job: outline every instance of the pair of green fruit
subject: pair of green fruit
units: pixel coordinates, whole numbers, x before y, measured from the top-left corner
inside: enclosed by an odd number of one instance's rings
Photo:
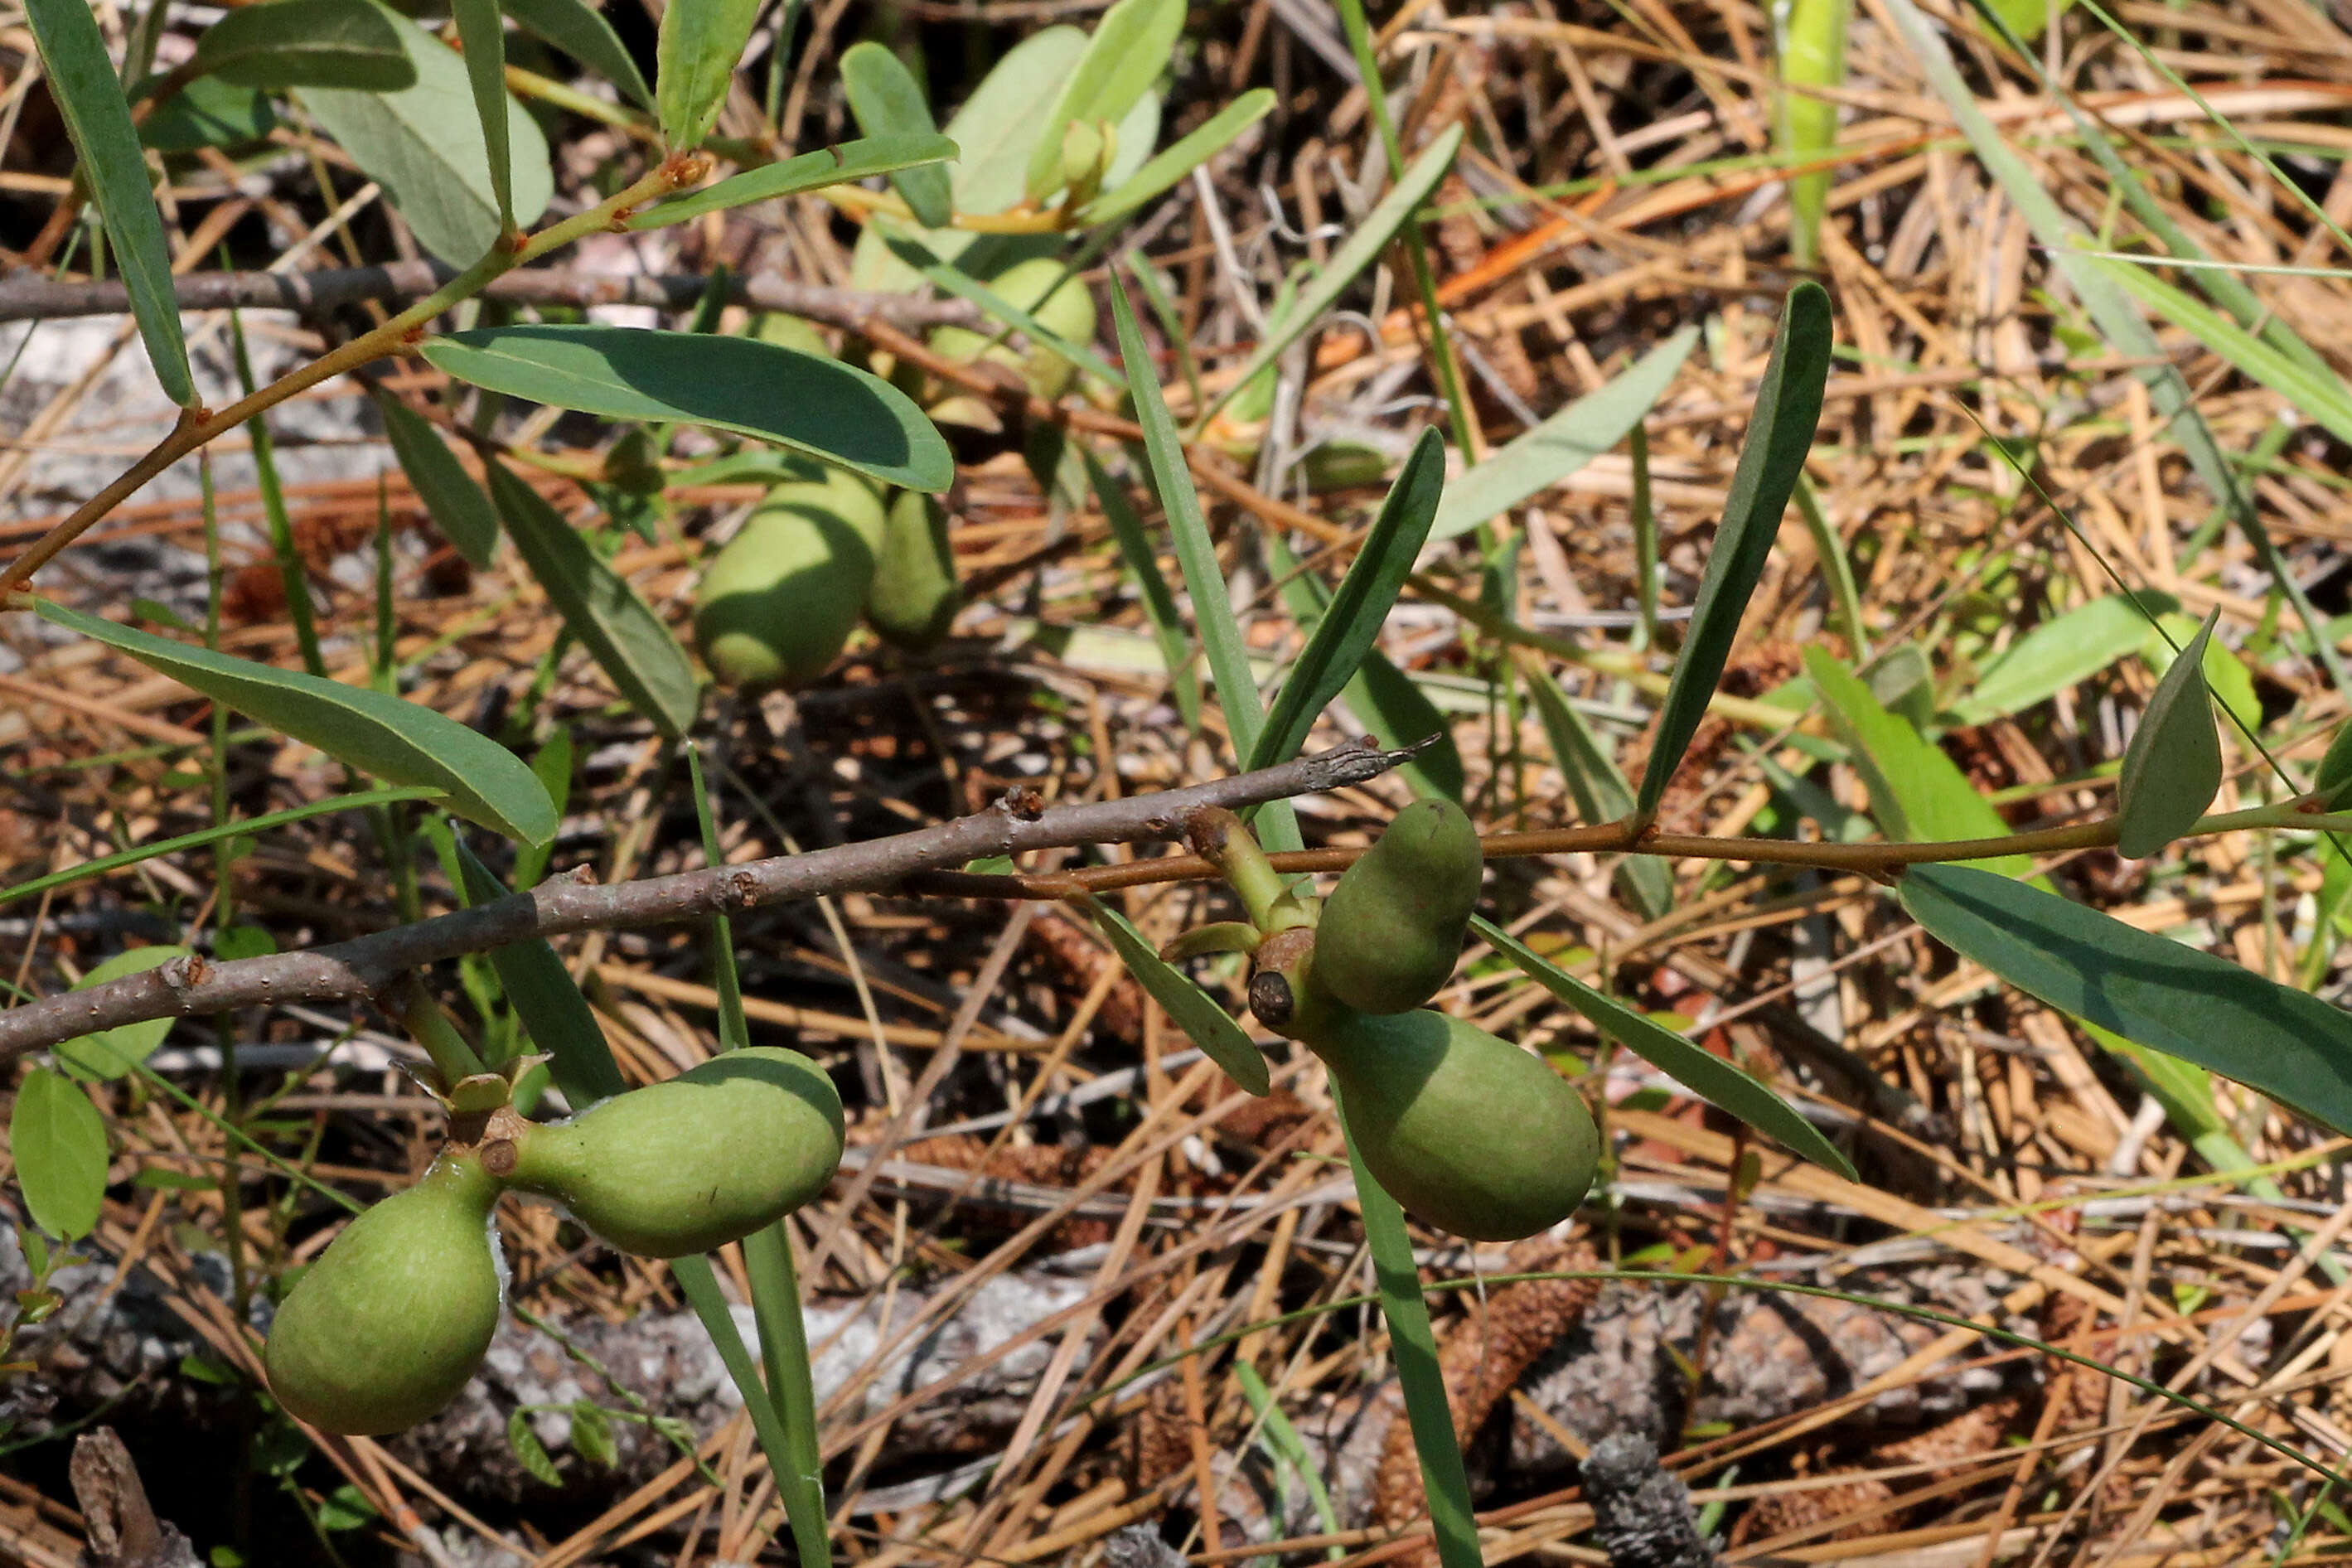
[[[1449,801],[1433,800],[1409,806],[1340,879],[1313,924],[1275,933],[1259,945],[1250,992],[1253,1011],[1268,1027],[1307,1045],[1333,1075],[1356,1150],[1375,1179],[1412,1214],[1438,1227],[1475,1240],[1513,1240],[1538,1233],[1571,1215],[1590,1189],[1600,1154],[1599,1134],[1581,1098],[1545,1061],[1475,1026],[1424,1008],[1454,972],[1475,903],[1483,868],[1479,838],[1465,814]]]
[[[491,1215],[499,1194],[509,1189],[554,1199],[589,1231],[621,1251],[664,1259],[704,1252],[761,1229],[814,1197],[830,1179],[843,1152],[844,1118],[836,1090],[814,1063],[791,1050],[755,1047],[730,1052],[674,1079],[614,1097],[562,1123],[531,1124],[501,1110],[479,1142],[446,1148],[419,1183],[375,1205],[344,1228],[280,1305],[264,1354],[270,1389],[289,1414],[325,1430],[359,1436],[397,1431],[433,1415],[460,1392],[487,1351],[503,1310],[504,1270]]]

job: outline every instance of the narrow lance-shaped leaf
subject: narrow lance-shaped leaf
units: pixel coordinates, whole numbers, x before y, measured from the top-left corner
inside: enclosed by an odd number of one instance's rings
[[[1199,731],[1202,695],[1194,651],[1181,613],[1158,563],[1142,522],[1124,488],[1106,471],[1092,451],[1078,447],[1095,493],[1130,576],[1135,580],[1146,616],[1166,667],[1178,712],[1189,733]]]
[[[68,1240],[78,1239],[95,1229],[102,1209],[109,1151],[103,1119],[82,1089],[49,1068],[34,1068],[20,1085],[10,1120],[10,1151],[27,1210],[42,1230]]]
[[[1669,685],[1637,802],[1640,816],[1654,815],[1706,710],[1811,444],[1819,418],[1832,351],[1831,304],[1821,286],[1805,280],[1791,289],[1729,490],[1723,520],[1696,599],[1688,634]]]
[[[464,60],[484,139],[493,197],[502,228],[511,228],[513,222],[512,177],[505,85],[505,50],[503,24],[498,0],[451,0],[463,49]]]
[[[662,16],[657,40],[656,106],[661,129],[673,152],[688,152],[700,144],[718,118],[735,71],[748,43],[761,0],[673,0]]]
[[[615,327],[523,325],[467,331],[427,340],[417,352],[452,377],[520,398],[625,420],[688,422],[772,442],[906,488],[940,492],[953,480],[953,458],[935,427],[905,395],[879,378],[833,360],[749,339]]]
[[[1258,88],[1242,95],[1203,124],[1148,160],[1125,181],[1087,205],[1079,215],[1088,226],[1103,226],[1124,216],[1171,187],[1233,142],[1273,108],[1276,97],[1270,89]]]
[[[1553,679],[1539,669],[1528,668],[1524,678],[1557,762],[1584,821],[1594,823],[1620,822],[1632,813],[1634,800],[1631,785],[1612,757]],[[1673,902],[1673,877],[1665,863],[1654,856],[1631,855],[1622,857],[1614,877],[1631,904],[1649,921],[1668,913]]]
[[[547,500],[494,459],[487,466],[491,495],[519,551],[572,632],[632,705],[667,737],[678,738],[692,722],[700,688],[691,662],[666,624]]]
[[[2021,883],[1962,866],[1920,866],[1906,871],[1898,889],[1904,909],[1939,941],[2045,1004],[2146,1047],[2209,1068],[2342,1132],[2352,1132],[2352,1016],[2315,996],[2272,982],[2233,963],[2133,927],[2099,911]]]
[[[1079,342],[1046,329],[1031,310],[1021,307],[984,283],[944,261],[919,240],[903,234],[890,236],[886,242],[898,258],[942,290],[977,304],[986,314],[1018,330],[1034,343],[1053,351],[1089,374],[1124,391],[1128,380],[1121,371],[1106,361],[1088,344]],[[1058,296],[1062,287],[1083,287],[1074,283],[1057,286],[1053,292]]]
[[[851,111],[862,132],[868,137],[937,134],[938,127],[923,88],[896,54],[882,44],[869,40],[855,45],[842,56],[839,70]],[[950,224],[953,208],[947,170],[936,165],[920,165],[893,173],[892,183],[919,223],[933,229]]]
[[[171,252],[130,110],[89,0],[28,0],[25,8],[51,90],[77,155],[79,173],[99,208],[110,246],[152,368],[165,395],[182,407],[197,405],[172,275]]]
[[[1698,329],[1690,326],[1677,332],[1603,386],[1574,401],[1467,470],[1450,488],[1430,536],[1441,541],[1466,532],[1580,471],[1595,457],[1614,448],[1649,414],[1697,342]]]
[[[409,25],[372,0],[274,0],[231,10],[199,34],[192,63],[194,70],[236,86],[274,89],[304,87],[344,88],[365,91],[394,91],[414,84],[416,74],[398,30]]]
[[[1428,534],[1440,502],[1445,470],[1444,444],[1436,429],[1423,430],[1327,610],[1285,681],[1244,765],[1247,770],[1276,765],[1296,754],[1318,714],[1352,679],[1373,646]]]
[[[1064,132],[1073,124],[1118,123],[1141,98],[1166,66],[1184,22],[1186,0],[1118,0],[1105,14],[1040,125],[1030,150],[1025,176],[1026,195],[1033,200],[1042,200],[1061,184]]]
[[[1450,168],[1465,132],[1458,122],[1437,134],[1301,292],[1291,309],[1269,326],[1257,350],[1234,375],[1232,384],[1200,416],[1203,425],[1244,388],[1262,369],[1275,362],[1377,258]]]
[[[505,10],[520,26],[565,52],[601,75],[644,107],[654,108],[655,99],[632,57],[600,10],[583,0],[503,0]]]
[[[372,690],[240,659],[110,623],[43,599],[33,606],[46,621],[107,644],[191,688],[356,768],[395,784],[426,786],[442,791],[459,815],[500,833],[530,842],[546,840],[557,827],[557,815],[544,789],[522,760],[485,735],[430,709]]]
[[[1252,1095],[1265,1096],[1270,1090],[1270,1078],[1263,1055],[1224,1009],[1186,976],[1167,963],[1118,911],[1088,894],[1082,903],[1127,969],[1193,1043],[1238,1085]]]
[[[632,215],[625,222],[631,231],[664,226],[742,205],[954,159],[958,144],[944,136],[931,135],[875,137],[817,151],[751,170]]]
[[[499,519],[491,501],[430,424],[391,392],[379,390],[374,398],[395,458],[435,523],[468,563],[477,568],[488,567],[499,539]]]
[[[2219,791],[2224,768],[2210,697],[2204,675],[2205,650],[2220,612],[2214,609],[2158,684],[2126,751],[2118,789],[2119,852],[2134,859],[2152,855],[2190,829],[2204,814]]]
[[[1853,1180],[1859,1179],[1849,1160],[1816,1128],[1768,1087],[1744,1070],[1570,975],[1482,916],[1472,917],[1474,930],[1549,992],[1575,1009],[1598,1028],[1702,1098],[1803,1157]]]
[[[1969,725],[2014,714],[2104,670],[2147,641],[2151,616],[2176,611],[2179,603],[2169,594],[2140,589],[2136,595],[2117,594],[2088,601],[2032,628],[1986,668],[1975,689],[1952,707],[1953,717]]]
[[[574,1112],[624,1091],[627,1087],[594,1014],[550,942],[535,937],[491,950],[488,955],[509,999],[536,1047],[549,1056],[548,1070]],[[459,838],[456,843],[463,870],[465,898],[469,904],[486,903],[505,896],[509,890]]]

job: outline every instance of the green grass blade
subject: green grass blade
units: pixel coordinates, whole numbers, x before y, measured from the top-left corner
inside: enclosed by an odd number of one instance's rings
[[[1633,791],[1616,762],[1549,674],[1529,668],[1523,673],[1557,764],[1567,782],[1582,820],[1595,824],[1620,821],[1632,815],[1634,805]],[[1673,908],[1673,875],[1664,861],[1652,856],[1622,856],[1613,877],[1630,904],[1647,920],[1660,919]]]
[[[1788,87],[1841,87],[1845,79],[1847,36],[1853,0],[1789,0],[1780,42],[1782,79]],[[1780,95],[1780,142],[1791,163],[1812,162],[1827,156],[1835,150],[1839,106],[1829,99],[1784,88]],[[1820,259],[1819,230],[1825,213],[1832,171],[1821,170],[1791,176],[1789,184],[1790,258],[1800,268],[1816,268]]]
[[[549,1055],[548,1071],[575,1113],[628,1089],[594,1014],[551,944],[543,938],[532,938],[491,950],[488,955],[513,1007],[538,1049]],[[460,837],[455,841],[468,900],[476,905],[506,896],[509,890],[501,880],[477,858]]]
[[[1160,569],[1141,519],[1124,488],[1107,472],[1092,452],[1080,447],[1080,455],[1129,576],[1135,582],[1144,612],[1170,676],[1172,697],[1188,732],[1199,733],[1202,695],[1192,641],[1172,593]]]
[[[1706,710],[1815,435],[1831,358],[1832,327],[1829,295],[1819,285],[1801,281],[1790,292],[1733,478],[1723,520],[1696,596],[1687,635],[1663,704],[1659,728],[1637,795],[1637,816],[1652,816]]]

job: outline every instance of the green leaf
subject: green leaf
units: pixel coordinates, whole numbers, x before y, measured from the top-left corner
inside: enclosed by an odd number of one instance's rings
[[[516,397],[625,420],[676,420],[721,429],[782,446],[906,488],[940,493],[954,479],[953,458],[937,430],[908,397],[887,383],[841,363],[745,338],[670,332],[618,327],[523,325],[471,331],[427,340],[418,350],[428,362],[452,377]]]
[[[1245,771],[1272,766],[1295,755],[1322,710],[1352,680],[1373,645],[1426,539],[1438,509],[1445,474],[1445,447],[1438,430],[1426,427],[1417,442],[1334,596],[1286,679],[1244,764]]]
[[[1171,187],[1225,148],[1272,109],[1276,99],[1270,89],[1258,88],[1246,92],[1192,132],[1147,161],[1130,177],[1090,202],[1079,214],[1086,225],[1099,226],[1118,220]]]
[[[1831,359],[1832,328],[1830,298],[1818,284],[1803,280],[1791,289],[1729,490],[1724,518],[1698,590],[1687,635],[1670,682],[1638,797],[1639,814],[1654,815],[1707,708],[1813,439]]]
[[[1055,102],[1088,46],[1087,35],[1075,26],[1058,24],[1029,36],[1003,55],[944,129],[961,152],[951,181],[956,211],[977,216],[1004,212],[1023,197],[1026,164],[1040,130],[1040,106]]]
[[[2200,300],[2158,278],[2145,265],[2103,258],[2091,258],[2114,282],[2251,379],[2273,390],[2341,441],[2352,441],[2352,395],[2340,376],[2315,367],[2259,338]]]
[[[639,104],[651,110],[656,99],[629,52],[599,9],[581,0],[503,0],[505,10],[520,26],[600,74]]]
[[[1780,95],[1780,141],[1793,163],[1815,163],[1834,149],[1840,107],[1832,99],[1787,89],[1802,86],[1839,88],[1846,76],[1847,35],[1853,0],[1793,0],[1772,13],[1779,37],[1783,89]],[[1818,265],[1818,237],[1832,172],[1825,169],[1794,175],[1790,181],[1790,245],[1797,265],[1811,268]]]
[[[1467,532],[1582,469],[1592,458],[1614,448],[1650,412],[1687,358],[1699,335],[1695,325],[1681,330],[1606,384],[1565,406],[1468,469],[1450,488],[1431,533],[1440,541]]]
[[[933,134],[874,137],[820,150],[753,169],[634,214],[625,224],[633,231],[682,223],[713,212],[950,160],[956,156],[958,144],[945,137]]]
[[[2139,590],[2140,609],[2128,595],[2116,595],[2095,599],[2039,625],[2017,639],[2002,656],[1987,667],[1974,691],[1953,708],[1953,718],[1962,724],[1978,724],[2018,713],[2102,671],[2149,641],[2150,616],[2177,611],[2178,600],[2158,591]]]
[[[2210,639],[2206,645],[2202,669],[2209,689],[2226,716],[2242,724],[2248,734],[2259,733],[2263,722],[2262,705],[2244,659],[2226,643]],[[2196,633],[2200,623],[2184,615],[2170,614],[2160,616],[2139,648],[2140,656],[2159,680],[2168,672],[2179,648]]]
[[[503,229],[512,225],[512,176],[506,109],[504,28],[498,0],[451,0],[477,114],[483,136],[494,204]]]
[[[1256,1097],[1270,1092],[1270,1078],[1263,1055],[1226,1011],[1186,976],[1168,964],[1117,910],[1088,894],[1081,901],[1124,965],[1182,1032],[1237,1085]]]
[[[110,623],[44,600],[32,606],[49,623],[97,639],[211,698],[331,756],[394,784],[427,786],[445,793],[458,814],[504,835],[536,843],[551,836],[559,824],[548,795],[520,759],[485,735],[429,709],[368,689],[240,659]]]
[[[563,1484],[562,1476],[532,1426],[529,1412],[519,1407],[509,1415],[507,1430],[509,1445],[521,1467],[538,1480],[551,1488],[559,1488]]]
[[[548,1071],[575,1113],[628,1089],[593,1012],[549,941],[535,937],[491,950],[488,955],[509,1000],[536,1048],[549,1056]],[[506,897],[509,889],[463,843],[453,836],[464,879],[464,896],[470,906]]]
[[[44,1231],[71,1242],[92,1232],[101,1213],[110,1155],[103,1119],[84,1091],[67,1079],[44,1068],[31,1068],[19,1088],[10,1121],[10,1148],[22,1194],[33,1219]]]
[[[1635,801],[1632,788],[1616,762],[1549,675],[1529,668],[1524,676],[1556,760],[1584,821],[1595,824],[1621,821],[1632,814]],[[1664,861],[1654,856],[1628,855],[1621,858],[1614,878],[1630,903],[1648,920],[1659,919],[1673,908],[1673,875]]]
[[[2217,796],[2224,766],[2210,693],[2203,673],[2206,648],[2220,612],[2214,609],[2158,686],[2126,748],[2118,789],[2119,853],[2135,859],[2153,855],[2193,827]]]
[[[853,116],[866,137],[936,136],[938,129],[925,89],[897,55],[883,44],[868,40],[853,46],[842,57],[838,69]],[[934,164],[895,172],[891,181],[920,224],[932,228],[946,227],[953,216],[952,196],[948,171]]]
[[[1126,374],[1101,357],[1090,344],[1081,343],[1047,329],[1028,308],[1020,307],[979,279],[944,261],[911,234],[885,231],[885,242],[902,263],[945,291],[978,305],[985,314],[1023,332],[1033,343],[1047,348],[1097,377],[1121,390],[1127,390]],[[1064,287],[1083,288],[1081,284],[1058,284],[1049,293],[1058,296]]]
[[[657,40],[656,108],[660,127],[673,152],[688,152],[699,145],[716,121],[748,42],[761,0],[673,0],[662,16]]]
[[[1472,916],[1472,929],[1553,995],[1571,1006],[1601,1030],[1710,1103],[1809,1160],[1854,1181],[1859,1177],[1850,1162],[1822,1132],[1764,1084],[1738,1067],[1569,974],[1483,916]]]
[[[504,232],[498,184],[492,177],[470,77],[464,60],[433,36],[390,12],[415,74],[415,84],[394,93],[308,87],[296,94],[300,103],[369,177],[379,182],[425,248],[452,266],[467,267],[485,256]],[[553,188],[546,140],[533,118],[505,94],[509,153],[509,208],[515,223],[528,226],[544,213]]]
[[[1193,647],[1185,622],[1148,539],[1142,522],[1124,488],[1108,473],[1091,451],[1081,446],[1078,449],[1097,497],[1130,577],[1135,581],[1142,605],[1170,678],[1173,699],[1188,733],[1199,732],[1202,694]]]
[[[194,69],[236,86],[272,90],[317,86],[375,92],[396,91],[413,85],[417,78],[401,35],[414,26],[371,0],[273,0],[231,10],[199,34],[192,63]]]
[[[280,124],[268,95],[261,89],[233,87],[208,78],[198,78],[153,110],[138,127],[142,145],[161,153],[185,153],[205,148],[230,148],[259,141]]]
[[[435,523],[467,561],[478,569],[488,567],[499,539],[499,517],[487,494],[467,471],[430,423],[407,406],[397,395],[379,388],[373,395],[394,455]]]
[[[585,647],[625,698],[667,738],[677,740],[691,725],[699,700],[699,683],[692,663],[664,621],[544,498],[493,458],[487,465],[491,497],[519,552],[561,616],[567,630]]]
[[[1027,156],[1024,193],[1034,201],[1041,201],[1063,184],[1062,153],[1065,130],[1074,123],[1118,122],[1135,107],[1169,63],[1171,53],[1181,31],[1186,9],[1185,0],[1118,0],[1104,15],[1077,61],[1037,129]]]
[[[2308,994],[2275,984],[2226,960],[2129,926],[2096,910],[2008,879],[1963,867],[1921,865],[1907,871],[1897,889],[1904,909],[1936,938],[2016,987],[2062,1011],[2150,1048],[2200,1065],[2259,1090],[2340,1132],[2352,1131],[2352,1016]]]
[[[2011,830],[1941,749],[1924,739],[1907,720],[1885,710],[1864,682],[1824,649],[1816,647],[1804,649],[1805,666],[1868,789],[1874,814],[1890,839],[1919,843],[2006,837]],[[2022,875],[2031,869],[2031,857],[2014,853],[1971,863],[2005,875]]]
[[[1257,350],[1235,374],[1232,384],[1200,416],[1203,425],[1252,382],[1260,370],[1274,363],[1294,341],[1310,327],[1380,255],[1449,170],[1465,133],[1459,122],[1438,133],[1312,279],[1301,289],[1292,308],[1268,325]]]
[[[574,1402],[570,1410],[572,1421],[572,1445],[585,1461],[597,1467],[609,1468],[614,1463],[615,1450],[608,1415],[603,1408],[585,1399]]]
[[[171,270],[171,252],[131,111],[89,0],[26,0],[24,14],[31,27],[51,92],[77,155],[77,170],[97,206],[151,364],[165,395],[183,407],[197,405]]]
[[[178,1019],[168,1017],[125,1025],[76,1037],[57,1047],[58,1064],[74,1077],[96,1082],[119,1078],[130,1072],[154,1053]],[[190,948],[178,945],[156,945],[126,951],[92,966],[71,988],[79,992],[128,975],[145,972],[189,953]]]

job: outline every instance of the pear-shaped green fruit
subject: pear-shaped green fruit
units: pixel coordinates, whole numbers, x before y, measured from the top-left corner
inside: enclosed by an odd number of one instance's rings
[[[806,683],[821,675],[840,654],[871,588],[885,527],[882,502],[867,481],[843,470],[827,469],[821,478],[776,485],[705,571],[698,591],[694,632],[705,659],[723,685],[753,690]]]
[[[1481,846],[1475,831],[1459,805],[1443,798],[1420,801],[1399,813],[1372,848],[1346,871],[1323,907],[1316,939],[1313,978],[1338,999],[1361,1013],[1398,1014],[1426,1004],[1452,975],[1476,900],[1483,870]]]
[[[1512,1240],[1537,1234],[1571,1215],[1590,1188],[1600,1152],[1597,1130],[1580,1097],[1545,1061],[1474,1026],[1430,1010],[1384,1016],[1354,1015],[1333,1019],[1307,1042],[1328,1066],[1338,1086],[1350,1136],[1370,1173],[1409,1213],[1439,1228],[1475,1240]]]
[[[1029,312],[1042,326],[1067,342],[1091,344],[1098,323],[1093,295],[1055,258],[1032,258],[1016,263],[986,282],[989,288],[1006,301]],[[929,347],[946,358],[960,361],[985,360],[1012,367],[1034,394],[1049,400],[1061,396],[1076,376],[1078,366],[1045,344],[1033,342],[1024,353],[995,340],[998,332],[950,326],[935,330]],[[934,419],[996,428],[999,422],[982,399],[953,394],[930,408]]]
[[[916,491],[900,491],[891,501],[873,584],[866,605],[866,617],[876,631],[892,644],[919,652],[929,649],[946,635],[962,604],[945,510],[936,498]]]
[[[512,1166],[500,1173],[511,1187],[557,1200],[585,1227],[622,1252],[665,1258],[704,1252],[757,1231],[814,1197],[830,1179],[842,1155],[844,1123],[840,1100],[829,1079],[804,1056],[777,1047],[748,1047],[728,1053],[672,1079],[621,1094],[563,1123],[532,1126],[515,1139]]]
[[[278,1311],[263,1357],[270,1389],[287,1412],[324,1430],[347,1435],[378,1435],[404,1429],[437,1413],[461,1390],[480,1362],[499,1324],[504,1280],[488,1220],[499,1187],[473,1153],[445,1153],[417,1184],[382,1201],[350,1223],[297,1283]]]

